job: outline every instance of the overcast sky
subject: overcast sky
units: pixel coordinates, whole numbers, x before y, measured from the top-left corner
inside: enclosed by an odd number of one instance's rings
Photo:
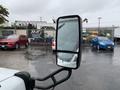
[[[51,18],[56,18],[62,15],[62,16],[64,15],[77,14],[81,16],[83,18],[81,19],[88,18],[89,22],[90,23],[85,24],[84,22],[84,26],[98,26],[98,17],[102,17],[101,22],[101,26],[110,26],[114,25],[118,26],[119,25],[120,27],[120,0],[0,0],[0,4],[1,4],[7,8],[8,8],[9,12],[10,12],[9,19],[10,21],[21,20],[35,20],[39,21],[41,16],[43,20],[48,20],[46,21],[52,22]]]

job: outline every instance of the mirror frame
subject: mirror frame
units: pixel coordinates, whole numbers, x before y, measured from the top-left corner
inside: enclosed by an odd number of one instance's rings
[[[71,18],[76,18],[74,17],[78,18],[78,22],[79,28],[78,26],[79,32],[79,50],[78,54],[77,52],[78,56],[76,64],[77,65],[76,68],[68,67],[64,67],[67,68],[74,69],[78,69],[80,67],[81,59],[81,46],[82,36],[81,31],[82,33],[82,20],[80,16],[78,15],[67,15],[69,16],[64,16],[60,17],[57,19],[56,32],[56,45],[55,49],[56,55],[56,64],[61,67],[63,67],[65,66],[61,66],[57,64],[57,58],[58,58],[57,54],[58,52],[69,53],[75,53],[75,52],[63,50],[59,50],[57,49],[57,45],[58,31],[58,27],[59,21],[60,19]]]

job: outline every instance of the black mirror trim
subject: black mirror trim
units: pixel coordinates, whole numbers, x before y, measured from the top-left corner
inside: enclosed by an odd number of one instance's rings
[[[57,50],[57,52],[69,53],[78,54],[78,52],[71,51],[61,50]]]
[[[74,68],[69,67],[72,69],[78,69],[80,67],[81,59],[81,43],[80,45],[82,36],[81,34],[82,30],[81,32],[82,28],[82,20],[80,16],[78,15],[67,15],[69,16],[64,16],[60,17],[57,19],[56,32],[56,52],[55,50],[56,54],[56,65],[57,63],[57,52],[61,52],[70,53],[75,53],[77,52],[69,51],[61,50],[57,50],[57,44],[58,30],[58,23],[59,19],[70,18],[78,17],[76,18],[78,18],[79,30],[79,34],[80,32],[79,37],[79,47],[80,49],[78,53],[77,51],[78,57],[77,62],[77,66],[78,67]],[[58,65],[58,66],[63,67],[63,66]],[[68,66],[67,68],[69,68]]]

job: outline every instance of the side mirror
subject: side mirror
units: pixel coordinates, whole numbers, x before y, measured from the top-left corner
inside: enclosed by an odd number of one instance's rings
[[[67,16],[59,17],[57,20],[56,35],[56,59],[57,65],[64,67],[70,68],[72,69],[76,69],[80,66],[81,58],[81,30],[82,32],[81,27],[82,27],[81,25],[82,21],[80,17],[77,15],[70,15],[72,16]]]

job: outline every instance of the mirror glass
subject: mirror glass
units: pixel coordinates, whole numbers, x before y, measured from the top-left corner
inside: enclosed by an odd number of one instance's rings
[[[79,45],[80,47],[79,43],[80,45],[79,41],[80,43],[79,36],[80,33],[79,30],[80,32],[79,28],[80,30],[79,25],[79,21],[78,17],[67,17],[65,18],[59,18],[58,20],[57,27],[58,25],[57,30],[57,51],[58,49],[57,54],[57,64],[60,66],[72,68],[76,68],[77,66],[78,57],[79,53],[78,55],[80,49],[78,48],[80,48]]]

